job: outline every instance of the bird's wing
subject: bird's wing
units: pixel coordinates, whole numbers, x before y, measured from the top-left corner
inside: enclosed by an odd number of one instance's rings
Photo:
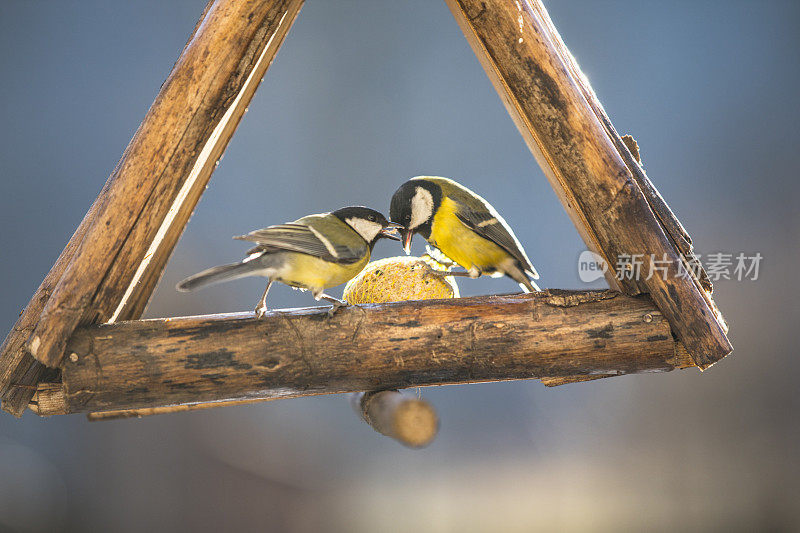
[[[456,216],[461,222],[481,236],[493,242],[505,250],[513,257],[519,261],[525,271],[529,272],[534,279],[538,279],[538,274],[525,253],[522,246],[504,219],[493,209],[487,205],[485,210],[478,211],[464,204],[459,202]]]
[[[359,248],[340,245],[335,245],[319,231],[308,225],[293,223],[276,225],[254,231],[245,235],[233,237],[235,239],[255,242],[259,245],[247,253],[268,252],[278,250],[297,252],[318,257],[327,261],[339,263],[353,263],[363,258],[364,250]]]

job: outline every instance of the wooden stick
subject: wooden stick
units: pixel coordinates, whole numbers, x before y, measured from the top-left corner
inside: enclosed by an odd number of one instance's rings
[[[543,377],[540,381],[547,387],[554,387],[574,383],[589,381],[611,377],[615,377],[615,374],[605,374],[601,375],[581,376],[548,377]]]
[[[147,408],[91,412],[86,415],[89,421],[104,421],[121,419],[138,418],[162,414],[168,414],[220,407],[234,406],[269,401],[271,399],[247,399],[241,400],[218,401],[194,404],[184,404]],[[39,383],[29,407],[35,413],[40,416],[64,415],[69,413],[62,383]]]
[[[691,237],[677,218],[646,174],[642,166],[638,146],[633,137],[629,136],[631,144],[618,134],[587,78],[583,73],[574,57],[566,46],[548,13],[541,2],[535,1],[528,4],[536,12],[539,18],[547,27],[552,43],[572,75],[588,104],[602,124],[615,147],[636,180],[648,203],[666,229],[671,238],[680,245],[681,250],[691,251]]]
[[[95,219],[102,196],[94,202],[53,266],[37,290],[0,347],[0,397],[2,408],[15,416],[20,417],[31,400],[36,390],[36,385],[46,372],[46,367],[33,358],[24,347],[25,342],[36,324],[58,281],[63,275],[66,268],[70,263],[77,247],[82,242],[87,229]],[[210,0],[206,6],[190,36],[184,49],[189,46],[215,0]],[[139,318],[133,312],[129,318]]]
[[[353,394],[352,401],[354,409],[366,423],[379,433],[392,438],[404,445],[413,448],[421,448],[430,444],[435,438],[438,432],[439,420],[435,410],[427,401],[394,390]]]
[[[102,421],[133,418],[141,418],[154,415],[167,414],[220,407],[235,406],[269,401],[275,398],[250,398],[241,400],[228,400],[199,403],[182,404],[157,407],[90,412],[86,417],[91,421]],[[63,415],[69,412],[66,403],[66,397],[61,383],[40,383],[37,391],[30,406],[31,410],[40,416]],[[600,374],[598,375],[580,375],[557,377],[542,377],[541,381],[546,387],[551,387],[617,376],[618,374]],[[684,347],[679,343],[675,343],[675,356],[674,363],[676,368],[687,368],[694,365]],[[570,306],[579,304],[579,299],[565,296],[558,305]],[[374,393],[356,393],[352,395],[359,403],[356,411],[361,414],[360,402],[364,395],[375,394]],[[645,315],[644,320],[649,322],[652,318]],[[551,291],[554,295],[557,291]]]
[[[3,410],[20,417],[33,396],[37,384],[46,370],[46,367],[34,359],[24,348],[24,344],[33,328],[52,292],[53,288],[73,256],[76,247],[82,240],[89,222],[93,217],[96,210],[97,201],[92,206],[52,268],[40,285],[27,307],[22,312],[0,348],[0,398]]]
[[[244,400],[234,400],[189,404],[175,405],[159,407],[136,409],[104,411],[88,413],[87,417],[89,421],[104,421],[120,419],[137,418],[163,414],[168,414],[221,407],[236,406],[269,401],[272,399],[246,399]]]
[[[645,172],[643,167],[638,144],[631,135],[620,136],[612,123],[600,101],[574,57],[566,46],[543,5],[537,1],[530,4],[531,8],[536,11],[539,17],[547,26],[554,45],[589,105],[605,129],[610,139],[632,174],[645,198],[673,244],[684,258],[696,264],[696,268],[687,269],[688,275],[702,287],[703,291],[708,293],[706,300],[727,334],[727,325],[710,295],[713,290],[713,286],[707,274],[694,253],[691,237]]]
[[[662,223],[653,212],[621,150],[636,164],[623,142],[612,141],[608,127],[587,100],[588,81],[575,79],[577,66],[566,61],[558,45],[560,39],[539,0],[446,0],[454,15],[530,148],[589,247],[602,255],[611,267],[607,278],[612,287],[619,287],[629,295],[647,291],[699,366],[706,368],[732,351],[724,323],[715,311],[710,298],[691,275],[681,275],[687,264]],[[619,280],[615,277],[618,260],[628,257],[641,261],[641,277]]]
[[[193,37],[184,49],[151,108],[101,193],[84,235],[55,287],[24,347],[42,363],[53,367],[60,363],[68,339],[78,325],[135,318],[140,315],[186,222],[204,189],[215,166],[263,75],[302,5],[302,0],[216,0],[207,10]]]
[[[406,256],[382,259],[372,262],[346,285],[342,299],[352,304],[376,303],[412,300],[423,300],[458,296],[457,286],[454,280],[447,280],[433,274],[426,266],[430,260]],[[139,418],[153,415],[259,402],[263,399],[222,401],[204,403],[196,403],[153,408],[122,410],[90,413],[86,416],[92,421],[125,418]],[[445,268],[437,263],[433,265],[439,268]]]
[[[431,385],[548,377],[664,371],[692,364],[688,359],[676,356],[676,343],[665,320],[647,297],[627,297],[611,291],[549,291],[531,294],[346,307],[329,319],[324,307],[273,312],[258,320],[251,313],[126,322],[80,328],[71,339],[63,368],[64,394],[68,413],[145,408],[213,401],[296,397],[317,394],[397,389]]]

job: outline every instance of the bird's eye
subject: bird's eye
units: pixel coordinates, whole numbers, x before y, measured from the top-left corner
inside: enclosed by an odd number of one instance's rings
[[[368,218],[369,221],[374,222],[375,220],[375,216],[373,215],[369,215]]]

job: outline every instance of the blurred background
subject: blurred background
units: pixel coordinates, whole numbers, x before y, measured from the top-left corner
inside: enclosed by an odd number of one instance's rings
[[[40,419],[29,412],[20,420],[0,413],[0,530],[44,531],[59,530],[469,531],[478,530],[800,530],[800,439],[795,272],[800,238],[797,86],[800,81],[800,4],[792,1],[572,1],[547,3],[550,13],[620,132],[634,134],[641,146],[646,170],[694,238],[699,253],[763,254],[758,281],[717,281],[714,294],[731,327],[734,354],[703,374],[695,370],[622,377],[549,389],[534,381],[422,389],[441,417],[441,434],[429,448],[415,452],[373,432],[354,415],[345,396],[316,397],[135,420],[89,423],[81,415]],[[543,287],[588,288],[577,276],[577,257],[585,248],[443,2],[308,1],[254,99],[175,252],[145,316],[151,317],[250,310],[264,287],[260,280],[241,280],[187,295],[173,291],[176,281],[203,268],[240,258],[246,247],[229,236],[353,203],[387,210],[390,195],[403,179],[420,174],[452,176],[486,196],[511,224],[539,270]],[[147,110],[199,16],[206,0],[4,1],[0,3],[0,335],[7,332],[91,204]],[[459,283],[463,295],[516,291],[510,280],[464,280]],[[270,294],[273,307],[313,306],[311,297],[280,286]],[[398,255],[398,246],[382,241],[376,256]]]

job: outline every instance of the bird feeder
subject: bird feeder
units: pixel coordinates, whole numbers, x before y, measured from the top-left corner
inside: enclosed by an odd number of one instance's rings
[[[693,254],[690,237],[642,169],[635,144],[618,135],[590,85],[561,38],[540,0],[445,0],[525,140],[588,247],[611,266],[621,257],[640,257],[645,272],[657,258],[665,274],[638,278],[606,273],[610,291],[547,290],[540,293],[353,305],[328,318],[323,308],[273,310],[260,320],[250,313],[139,320],[172,251],[254,93],[301,8],[303,0],[211,0],[155,100],[98,197],[0,348],[0,397],[3,409],[19,417],[27,407],[42,415],[89,413],[93,419],[133,416],[318,394],[388,391],[412,387],[535,378],[552,385],[630,374],[690,367],[707,368],[732,351],[725,324],[711,296],[711,286]]]

